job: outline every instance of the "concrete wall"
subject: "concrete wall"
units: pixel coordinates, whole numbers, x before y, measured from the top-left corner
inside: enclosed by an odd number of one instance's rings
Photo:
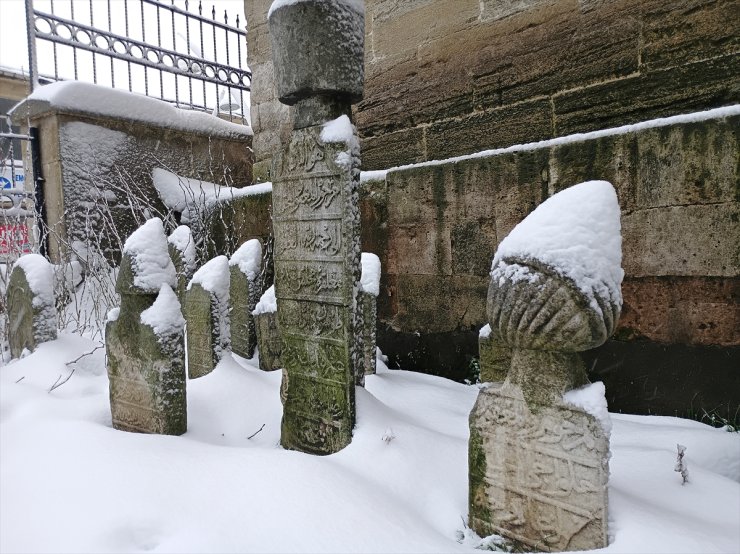
[[[740,15],[734,0],[404,0],[366,0],[366,97],[354,110],[362,139],[363,169],[378,169],[457,155],[726,105],[740,101]],[[269,160],[289,127],[289,109],[275,100],[266,13],[272,0],[246,0],[248,56],[253,73],[252,116],[255,131],[256,175],[268,179]]]
[[[118,261],[123,242],[147,217],[167,211],[159,198],[152,181],[152,170],[158,166],[181,176],[232,186],[242,186],[252,182],[251,130],[242,126],[243,131],[224,133],[173,128],[160,121],[149,122],[142,118],[155,100],[143,98],[148,104],[140,113],[136,108],[137,96],[132,96],[132,113],[137,119],[89,112],[82,108],[57,107],[52,103],[33,99],[27,100],[13,111],[13,119],[39,128],[41,163],[48,222],[51,229],[49,245],[51,258],[55,261],[63,258],[64,244],[69,245],[77,241],[98,246],[109,260]]]

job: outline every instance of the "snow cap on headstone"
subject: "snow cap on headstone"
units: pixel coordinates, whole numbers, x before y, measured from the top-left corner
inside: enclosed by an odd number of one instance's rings
[[[190,228],[186,225],[179,225],[168,237],[168,243],[178,250],[181,253],[183,262],[185,265],[185,269],[190,275],[196,270],[196,254],[195,241]]]
[[[620,211],[615,189],[607,181],[589,181],[568,188],[547,199],[522,221],[501,243],[493,259],[488,302],[488,313],[492,331],[508,345],[532,349],[578,351],[589,349],[602,344],[614,330],[621,310],[621,284],[624,273],[621,267],[621,238]]]
[[[238,266],[239,270],[251,280],[253,280],[259,275],[262,257],[262,248],[259,239],[250,239],[240,246],[233,254],[229,260],[229,266]]]
[[[153,218],[146,222],[129,236],[124,245],[123,252],[123,258],[117,282],[117,289],[119,293],[158,294],[162,284],[167,284],[171,287],[176,287],[176,271],[169,255],[167,239],[161,219]]]

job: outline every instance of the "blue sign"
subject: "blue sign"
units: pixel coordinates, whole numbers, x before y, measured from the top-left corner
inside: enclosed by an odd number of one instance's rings
[[[0,176],[0,185],[1,183],[3,189],[8,189],[13,188],[13,186],[12,182],[8,179],[4,177]]]

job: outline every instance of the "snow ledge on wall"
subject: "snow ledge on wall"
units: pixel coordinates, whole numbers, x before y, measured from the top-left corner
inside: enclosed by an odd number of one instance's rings
[[[77,81],[60,81],[40,87],[24,100],[13,108],[10,113],[16,121],[27,115],[32,116],[39,115],[53,110],[85,114],[127,120],[169,129],[221,138],[246,140],[254,134],[251,127],[230,122],[200,111],[180,109],[165,101],[130,92]]]

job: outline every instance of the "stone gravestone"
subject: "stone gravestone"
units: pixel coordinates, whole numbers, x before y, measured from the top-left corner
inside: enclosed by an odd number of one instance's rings
[[[256,343],[256,329],[252,312],[255,308],[261,293],[261,285],[260,272],[262,256],[262,248],[259,240],[251,239],[242,244],[232,256],[229,261],[230,271],[230,324],[232,352],[246,358],[251,358],[254,354]]]
[[[21,257],[15,262],[7,288],[9,341],[11,358],[19,358],[25,349],[32,351],[40,344],[57,338],[57,313],[55,305],[53,267],[43,256],[36,254],[28,254]]]
[[[363,252],[361,256],[361,290],[360,297],[361,325],[362,355],[362,364],[358,376],[356,384],[360,386],[364,385],[364,375],[376,373],[376,346],[377,324],[377,299],[379,292],[381,263],[377,255]]]
[[[121,297],[121,306],[110,311],[106,331],[106,345],[111,413],[114,428],[127,431],[175,435],[183,434],[187,429],[186,383],[184,353],[184,323],[178,299],[172,289],[176,281],[175,270],[168,254],[167,242],[161,220],[157,218],[148,221],[130,236],[124,244],[123,257],[115,288]]]
[[[230,281],[228,260],[226,256],[219,256],[209,261],[196,271],[187,287],[183,303],[183,310],[187,324],[186,329],[188,375],[191,380],[211,373],[229,347],[230,342],[229,319],[229,291]]]
[[[271,371],[282,367],[281,355],[282,349],[282,342],[277,321],[277,307],[274,286],[270,286],[261,297],[252,313],[255,323],[258,349],[259,353],[259,368],[265,371]]]
[[[180,301],[183,299],[187,286],[195,271],[196,267],[196,250],[194,238],[189,227],[185,225],[181,225],[174,230],[168,237],[168,245],[169,253],[175,268],[177,282],[175,290]]]
[[[487,307],[492,336],[513,350],[510,370],[505,382],[482,388],[470,417],[469,470],[469,526],[480,535],[500,534],[539,550],[553,551],[595,549],[607,546],[607,492],[610,425],[602,383],[590,384],[578,352],[600,346],[614,330],[621,308],[621,241],[618,202],[613,187],[604,181],[595,181],[573,186],[547,200],[518,225],[499,247],[493,261]]]
[[[359,182],[359,141],[350,120],[351,104],[361,99],[363,90],[364,39],[364,4],[353,0],[311,1],[275,4],[268,15],[278,97],[283,104],[294,105],[293,131],[283,150],[275,155],[273,166],[273,224],[275,235],[274,265],[279,327],[283,342],[282,360],[288,376],[280,443],[286,448],[322,455],[335,452],[350,444],[355,420],[355,373],[361,362],[357,339],[360,265],[358,192]]]

